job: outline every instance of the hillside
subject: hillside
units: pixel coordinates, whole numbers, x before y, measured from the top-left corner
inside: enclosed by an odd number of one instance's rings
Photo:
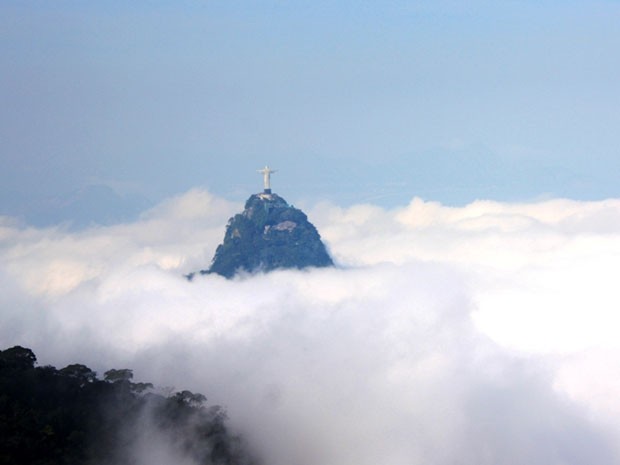
[[[151,454],[173,456],[180,463],[212,465],[249,465],[253,463],[245,452],[239,439],[230,434],[225,424],[226,414],[219,406],[204,406],[206,398],[201,394],[184,391],[163,395],[155,393],[151,383],[134,383],[132,370],[126,369],[113,369],[106,372],[103,379],[99,379],[94,371],[82,364],[72,364],[59,370],[51,366],[36,367],[36,355],[30,349],[16,346],[0,352],[0,465],[82,465],[97,464],[134,465],[138,463],[151,463],[145,455],[154,450]]]
[[[316,228],[308,220],[307,215],[300,210],[288,204],[282,197],[272,193],[254,194],[246,201],[244,211],[229,219],[223,242],[218,247],[209,270],[201,270],[200,274],[216,273],[231,279],[239,271],[251,272],[290,268],[301,269],[309,267],[324,267],[333,266],[333,262],[326,249]]]

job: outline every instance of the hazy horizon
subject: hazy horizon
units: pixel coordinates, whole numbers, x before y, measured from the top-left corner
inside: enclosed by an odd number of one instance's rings
[[[322,199],[345,206],[369,202],[384,207],[404,206],[414,196],[459,207],[478,199],[525,201],[557,197],[596,201],[620,196],[616,173],[620,171],[616,130],[619,125],[620,5],[615,1],[475,2],[432,1],[406,2],[206,2],[190,0],[174,3],[154,1],[85,3],[63,0],[45,4],[10,0],[0,4],[0,85],[0,215],[17,216],[32,224],[47,225],[67,220],[79,224],[123,222],[169,197],[196,187],[239,202],[261,187],[254,171],[267,164],[280,170],[273,187],[292,203]]]

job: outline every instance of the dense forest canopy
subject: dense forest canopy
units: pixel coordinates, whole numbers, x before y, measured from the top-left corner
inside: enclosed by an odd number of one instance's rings
[[[50,366],[38,366],[35,354],[28,348],[16,346],[0,352],[0,465],[60,465],[103,464],[134,465],[145,462],[141,455],[145,449],[155,456],[163,450],[169,456],[175,456],[196,464],[249,465],[255,463],[246,452],[241,440],[230,433],[225,425],[226,415],[220,406],[205,406],[206,396],[185,390],[165,396],[154,392],[152,383],[134,383],[131,369],[112,369],[105,372],[103,379],[99,379],[96,372],[81,364],[72,364],[60,369]]]

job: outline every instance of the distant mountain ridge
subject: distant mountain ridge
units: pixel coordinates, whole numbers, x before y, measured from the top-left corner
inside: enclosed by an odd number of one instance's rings
[[[239,271],[250,272],[292,268],[301,269],[308,267],[322,267],[333,266],[333,262],[326,249],[317,230],[308,220],[307,215],[300,210],[290,205],[279,195],[269,192],[251,195],[246,202],[244,210],[230,219],[227,226],[223,243],[217,247],[210,269],[200,270],[200,274],[216,273],[231,279]]]

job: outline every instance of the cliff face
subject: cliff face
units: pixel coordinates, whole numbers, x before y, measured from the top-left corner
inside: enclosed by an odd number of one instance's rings
[[[332,260],[328,254],[318,232],[302,211],[291,206],[282,198],[276,194],[254,194],[246,202],[244,211],[229,220],[223,242],[217,249],[211,267],[201,273],[216,273],[229,278],[241,270],[249,272],[289,268],[322,267],[333,266]]]

